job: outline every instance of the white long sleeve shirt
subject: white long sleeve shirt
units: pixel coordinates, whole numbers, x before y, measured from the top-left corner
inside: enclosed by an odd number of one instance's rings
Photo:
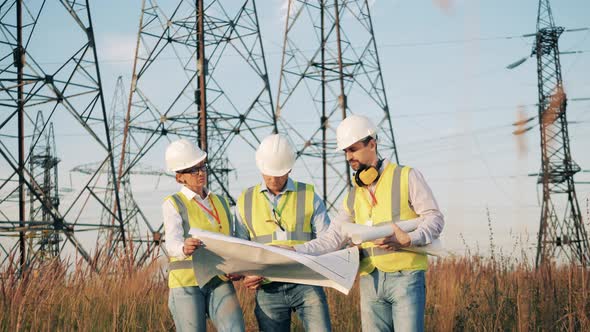
[[[409,233],[411,240],[411,246],[422,246],[430,243],[435,239],[439,237],[444,227],[444,218],[433,195],[431,190],[421,173],[417,170],[412,168],[409,173],[408,185],[409,187],[409,202],[414,212],[420,217],[413,219],[402,221],[398,223],[411,224],[417,225],[416,229]],[[294,247],[297,252],[309,254],[320,255],[342,248],[347,239],[341,230],[341,223],[354,222],[353,218],[343,207],[332,221],[328,230],[316,239],[301,245],[295,245]],[[381,166],[380,172],[390,163],[386,159]],[[374,182],[370,187],[372,191],[376,185]]]
[[[167,199],[162,205],[162,209],[164,222],[165,236],[165,247],[170,257],[181,259],[187,258],[189,256],[184,255],[183,251],[184,239],[184,232],[182,224],[182,219],[179,213],[178,213],[170,199]],[[208,209],[211,209],[209,198],[210,192],[206,189],[204,189],[206,194],[205,198],[202,198],[197,194],[185,186],[182,186],[180,190],[186,197],[187,199],[191,200],[195,199]],[[207,213],[205,213],[211,223],[215,225],[218,223]],[[231,223],[231,215],[230,218]]]

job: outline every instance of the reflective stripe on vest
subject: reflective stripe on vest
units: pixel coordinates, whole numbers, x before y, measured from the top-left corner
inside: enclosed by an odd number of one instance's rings
[[[219,232],[218,226],[211,223],[206,214],[196,203],[191,204],[192,200],[190,200],[180,192],[168,197],[172,202],[182,219],[183,237],[186,238],[190,237],[189,232],[190,228],[197,228],[214,232]],[[193,269],[192,256],[185,259],[178,259],[170,256],[168,268],[168,283],[170,288],[196,286],[198,285]],[[220,213],[220,221],[222,225],[222,233],[227,235],[230,231],[230,221],[231,215],[225,198],[211,194],[211,198],[210,202],[216,206]],[[220,279],[226,280],[224,277]]]
[[[367,258],[370,256],[378,256],[382,255],[391,254],[392,252],[391,250],[379,248],[377,247],[372,247],[370,248],[362,248],[359,250],[359,254],[361,258],[362,259]]]
[[[353,186],[348,195],[346,202],[348,207],[348,211],[352,217],[353,221],[354,220],[355,214],[354,206],[356,195],[356,191],[357,187],[355,186]]]
[[[284,233],[286,234],[285,239],[287,241],[307,242],[312,239],[311,229],[308,233],[304,229],[306,221],[306,206],[307,202],[306,198],[308,186],[307,184],[294,181],[296,197],[295,216],[295,230],[293,231],[286,230]],[[256,242],[265,244],[273,242],[273,234],[264,234],[260,235],[256,233],[253,220],[254,200],[255,189],[259,188],[259,186],[255,186],[247,189],[243,196],[243,208],[244,214],[243,218],[247,225],[250,232],[251,240]],[[287,196],[281,199],[289,199]],[[280,229],[277,231],[283,233]],[[289,195],[286,193],[282,195]]]
[[[356,223],[363,224],[370,218],[375,226],[385,222],[406,220],[418,217],[409,204],[409,193],[408,180],[410,168],[389,163],[383,171],[375,189],[375,194],[377,198],[377,205],[372,207],[370,202],[367,198],[368,194],[366,188],[354,187],[349,193],[345,201],[345,207],[353,217]],[[402,270],[424,270],[427,266],[427,259],[425,255],[402,251],[392,251],[378,248],[371,242],[362,243],[361,254],[361,264],[359,270],[362,275],[370,273],[376,267],[380,270],[387,272]],[[386,196],[391,196],[389,200]]]
[[[170,196],[170,197],[174,202],[177,208],[182,220],[182,225],[184,233],[183,237],[185,238],[189,237],[190,223],[189,225],[188,219],[189,221],[188,213],[187,209],[182,199],[180,198],[179,193],[177,193]]]
[[[253,231],[252,215],[253,209],[253,194],[255,187],[251,187],[246,190],[244,198],[244,211],[245,215],[244,218],[248,226],[248,228],[252,233]],[[255,237],[250,239],[253,241],[259,242],[258,237],[254,236]],[[269,242],[272,241],[272,235],[270,235],[271,238]]]
[[[404,166],[398,165],[394,170],[393,180],[391,187],[391,209],[392,213],[391,217],[391,221],[395,222],[400,221],[400,206],[401,196],[400,192],[401,190],[400,185],[392,185],[395,184],[400,184],[401,171]],[[353,219],[355,214],[354,205],[357,191],[357,187],[353,187],[349,193],[347,200],[347,204],[349,212],[352,215]]]
[[[193,265],[192,260],[181,260],[179,261],[175,261],[169,262],[168,270],[170,271],[175,270],[188,269],[192,269],[193,267]]]
[[[225,197],[218,197],[222,205],[226,215],[230,218],[231,214],[227,200]],[[234,229],[231,227],[230,226],[229,233],[230,236],[234,236]]]

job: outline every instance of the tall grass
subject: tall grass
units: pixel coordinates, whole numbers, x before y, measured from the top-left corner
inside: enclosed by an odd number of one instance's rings
[[[1,271],[0,290],[0,330],[5,331],[23,330],[40,331],[73,330],[92,331],[115,330],[119,331],[140,330],[173,330],[171,317],[167,310],[167,286],[157,264],[152,264],[148,267],[136,270],[118,262],[112,262],[99,273],[80,261],[73,265],[55,260],[25,272],[18,278],[15,270],[9,266]]]
[[[503,257],[483,258],[475,255],[467,257],[439,260],[431,263],[427,276],[426,326],[428,331],[484,331],[507,330],[523,331],[536,330],[590,331],[590,270],[575,266],[550,264],[535,269],[523,261]],[[0,331],[26,330],[43,331],[66,330],[97,331],[107,330],[128,331],[163,331],[174,330],[174,325],[167,307],[167,286],[159,265],[155,261],[146,268],[131,269],[125,264],[114,261],[97,273],[80,262],[70,263],[54,261],[22,274],[18,279],[15,270],[7,266],[0,271]],[[334,331],[360,331],[359,294],[357,285],[347,297],[328,288],[327,293]],[[247,330],[256,330],[253,294],[237,283],[238,294],[244,310]],[[302,330],[300,323],[294,320],[293,330]]]

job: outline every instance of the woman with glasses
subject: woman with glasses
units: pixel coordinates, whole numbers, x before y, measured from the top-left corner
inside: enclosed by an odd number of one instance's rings
[[[167,197],[162,205],[166,237],[165,246],[170,258],[168,279],[169,289],[169,307],[175,323],[177,331],[206,331],[206,318],[209,317],[218,331],[244,331],[244,323],[241,309],[230,276],[218,276],[204,285],[199,284],[193,270],[192,255],[201,245],[201,241],[188,235],[190,227],[230,235],[232,216],[226,199],[207,190],[207,169],[206,160],[207,154],[185,138],[170,143],[166,151],[166,164],[169,171],[175,172],[177,182],[182,185],[179,192]]]

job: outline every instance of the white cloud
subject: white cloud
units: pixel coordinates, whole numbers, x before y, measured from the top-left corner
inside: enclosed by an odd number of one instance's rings
[[[117,35],[109,34],[99,39],[97,45],[99,52],[101,62],[131,62],[133,61],[137,37],[136,35],[127,34]]]

